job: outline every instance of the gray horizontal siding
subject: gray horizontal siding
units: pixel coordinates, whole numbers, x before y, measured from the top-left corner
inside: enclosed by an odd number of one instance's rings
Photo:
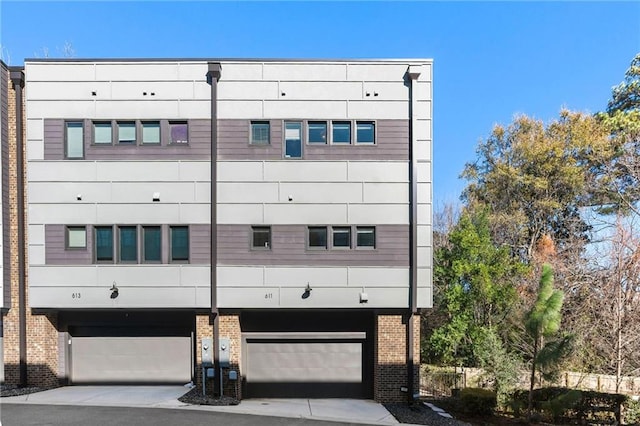
[[[376,120],[376,128],[377,141],[375,145],[314,145],[304,144],[303,149],[303,159],[316,160],[408,160],[409,134],[409,120]],[[283,120],[271,120],[271,143],[267,146],[257,146],[249,144],[250,120],[220,120],[218,127],[218,160],[277,160],[283,158],[282,135]],[[303,128],[303,138],[306,139],[306,124]]]
[[[218,265],[277,265],[300,266],[409,266],[409,227],[405,225],[376,225],[376,232],[377,246],[375,250],[306,250],[306,225],[272,225],[272,247],[270,251],[256,250],[250,250],[250,226],[244,225],[219,225],[217,238],[218,248]]]
[[[188,131],[189,143],[185,145],[169,145],[166,126],[162,127],[163,131],[161,145],[92,145],[92,120],[84,120],[84,144],[86,160],[169,160],[210,159],[210,120],[188,120],[189,127]],[[44,160],[64,160],[64,119],[44,119]]]
[[[211,264],[210,252],[211,236],[210,231],[211,227],[207,224],[194,224],[190,226],[190,263],[195,264]]]
[[[45,263],[49,265],[87,265],[92,263],[93,232],[91,227],[87,225],[87,250],[81,250],[77,249],[71,250],[65,250],[65,225],[53,224],[47,224],[45,227]]]

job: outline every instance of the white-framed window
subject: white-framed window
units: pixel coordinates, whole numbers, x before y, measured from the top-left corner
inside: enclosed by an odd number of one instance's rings
[[[284,158],[302,158],[302,122],[285,122],[284,125],[285,130],[284,135]]]

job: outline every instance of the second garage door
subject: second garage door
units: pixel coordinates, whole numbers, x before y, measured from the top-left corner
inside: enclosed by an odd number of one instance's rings
[[[313,398],[332,397],[366,398],[367,394],[363,372],[364,346],[366,338],[365,333],[354,332],[318,333],[243,333],[244,346],[243,359],[246,384],[245,393],[247,397],[309,397]]]

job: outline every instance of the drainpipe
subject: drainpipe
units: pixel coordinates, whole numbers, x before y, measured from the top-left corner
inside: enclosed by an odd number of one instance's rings
[[[24,73],[22,68],[10,68],[10,77],[15,91],[16,133],[16,145],[17,157],[16,162],[17,184],[17,210],[18,216],[17,220],[18,232],[18,299],[19,321],[19,378],[20,386],[27,386],[27,360],[26,315],[26,290],[25,267],[25,231],[24,216],[25,212],[24,199],[24,175],[23,134],[23,99]]]
[[[410,233],[409,237],[410,251],[410,280],[407,319],[407,375],[408,401],[410,405],[414,400],[414,351],[415,347],[414,342],[414,315],[418,314],[417,303],[417,267],[418,263],[417,254],[417,183],[418,179],[417,146],[414,129],[417,119],[414,114],[415,109],[415,104],[417,100],[415,91],[417,86],[413,83],[421,74],[410,65],[407,74],[410,86],[409,111],[410,120],[409,125],[409,180],[410,184],[409,199],[410,210],[409,215]]]
[[[221,395],[222,386],[220,362],[219,357],[219,313],[217,303],[217,184],[217,93],[217,83],[221,76],[221,63],[208,62],[207,80],[211,87],[211,158],[210,162],[211,166],[211,184],[210,219],[211,227],[210,254],[211,252],[210,265],[211,314],[213,317],[213,344],[214,368],[215,375],[214,384],[214,394]]]

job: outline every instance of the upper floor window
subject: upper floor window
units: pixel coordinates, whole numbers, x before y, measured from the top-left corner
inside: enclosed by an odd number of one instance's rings
[[[170,229],[170,260],[173,262],[189,262],[189,228],[186,226],[171,226]]]
[[[351,227],[345,227],[333,226],[332,229],[332,248],[344,248],[346,249],[351,248]]]
[[[302,122],[285,122],[285,158],[302,158]]]
[[[337,121],[332,123],[332,143],[337,144],[351,144],[351,122],[347,121]]]
[[[137,226],[118,226],[119,238],[119,258],[120,262],[137,262]]]
[[[359,248],[372,248],[372,249],[376,247],[375,234],[375,227],[371,226],[357,226],[356,229],[356,247]]]
[[[315,249],[327,249],[327,227],[317,227],[309,226],[308,229],[308,248]]]
[[[356,124],[356,143],[363,144],[375,144],[375,123],[371,121],[358,121]]]
[[[269,250],[271,247],[271,228],[267,226],[252,226],[251,245],[251,249],[264,249]]]
[[[176,122],[173,121],[169,122],[170,144],[188,144],[188,126],[187,122]]]
[[[266,145],[270,143],[270,123],[267,121],[252,121],[251,126],[250,143],[258,145]]]
[[[86,237],[86,226],[66,226],[66,234],[65,238],[66,242],[66,249],[86,249],[87,240]]]
[[[123,144],[136,144],[136,123],[133,121],[129,122],[118,122],[118,143]]]
[[[327,123],[323,121],[309,121],[308,124],[308,143],[313,144],[327,144]]]
[[[97,262],[113,262],[113,226],[96,226],[95,229],[95,257]]]
[[[65,156],[69,159],[84,159],[84,139],[83,122],[79,121],[77,122],[66,122],[65,127]]]
[[[94,122],[93,125],[94,136],[93,141],[94,144],[112,144],[112,126],[111,122]]]
[[[161,262],[162,260],[161,254],[162,250],[161,226],[142,226],[143,242],[142,241],[143,256],[143,262]]]
[[[160,121],[152,121],[150,122],[142,122],[142,144],[160,144],[161,139],[160,138]]]

